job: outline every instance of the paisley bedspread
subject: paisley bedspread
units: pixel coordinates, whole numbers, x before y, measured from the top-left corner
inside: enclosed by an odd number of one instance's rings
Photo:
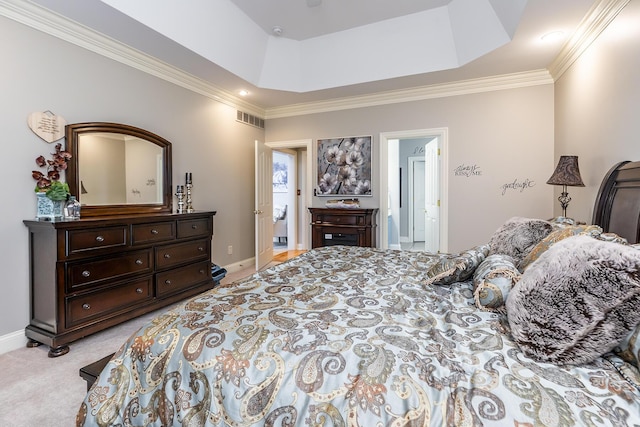
[[[439,255],[415,252],[336,246],[317,249],[240,281],[212,289],[159,316],[140,329],[117,352],[88,393],[78,413],[78,425],[91,426],[364,426],[640,426],[640,373],[611,354],[579,368],[536,363],[522,355],[510,337],[505,315],[479,310],[475,306],[470,281],[444,286],[423,285],[423,272]]]

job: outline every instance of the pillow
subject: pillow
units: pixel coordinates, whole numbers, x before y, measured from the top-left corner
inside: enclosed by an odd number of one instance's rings
[[[568,226],[572,226],[576,225],[576,223],[574,219],[565,217],[563,216],[559,216],[548,220],[548,222],[549,222],[553,225],[554,229],[561,228]]]
[[[456,282],[463,281],[471,277],[477,267],[485,258],[489,251],[489,244],[474,247],[456,255],[452,254],[440,257],[437,262],[430,266],[426,273],[426,280],[425,284],[446,285]]]
[[[286,206],[284,207],[280,207],[274,206],[273,218],[273,222],[275,223],[279,220],[283,220],[286,214]]]
[[[614,349],[614,353],[616,353],[619,357],[635,366],[640,370],[640,324],[638,324],[636,328]]]
[[[473,281],[474,297],[477,307],[483,310],[494,311],[498,311],[503,308],[507,297],[511,289],[520,277],[520,273],[516,267],[513,258],[507,255],[501,254],[494,254],[489,256],[478,266],[473,275]]]
[[[556,228],[533,247],[529,253],[525,256],[519,265],[520,271],[525,271],[527,267],[554,244],[568,237],[580,234],[586,234],[595,237],[602,233],[602,229],[596,225],[586,226],[588,225],[567,225],[560,228]]]
[[[517,217],[513,217],[502,225],[493,235],[489,241],[490,249],[489,254],[503,254],[511,256],[515,261],[516,266],[520,268],[519,264],[535,245],[552,231],[552,225],[548,221],[537,219],[532,219]]]
[[[540,256],[524,273],[509,294],[506,304],[507,315],[513,337],[525,354],[539,361],[561,364],[576,364],[587,363],[614,348],[640,323],[640,252],[627,245],[598,240],[585,235],[577,235],[558,242]]]

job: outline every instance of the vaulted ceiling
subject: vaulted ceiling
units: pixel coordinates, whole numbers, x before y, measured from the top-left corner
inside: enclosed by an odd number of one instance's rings
[[[57,15],[134,49],[231,94],[236,94],[243,89],[250,93],[246,101],[267,111],[288,106],[383,93],[396,92],[504,76],[549,76],[548,70],[563,50],[567,51],[591,22],[623,0],[452,0],[166,0],[87,0],[72,2],[65,0],[0,0],[8,2],[38,5]],[[561,39],[546,44],[540,39],[544,34],[561,31]]]

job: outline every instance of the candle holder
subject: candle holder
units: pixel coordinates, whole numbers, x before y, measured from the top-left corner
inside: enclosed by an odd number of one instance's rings
[[[184,198],[185,194],[183,190],[183,186],[178,184],[176,192],[177,200],[177,213],[184,213],[185,209],[185,203]]]
[[[192,201],[192,185],[190,182],[186,184],[186,212],[190,213],[193,212]]]

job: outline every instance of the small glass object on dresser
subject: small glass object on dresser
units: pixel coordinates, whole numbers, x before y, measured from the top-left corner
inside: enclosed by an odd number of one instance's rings
[[[81,204],[76,198],[75,196],[70,196],[64,207],[64,217],[67,219],[79,219],[80,217]]]

